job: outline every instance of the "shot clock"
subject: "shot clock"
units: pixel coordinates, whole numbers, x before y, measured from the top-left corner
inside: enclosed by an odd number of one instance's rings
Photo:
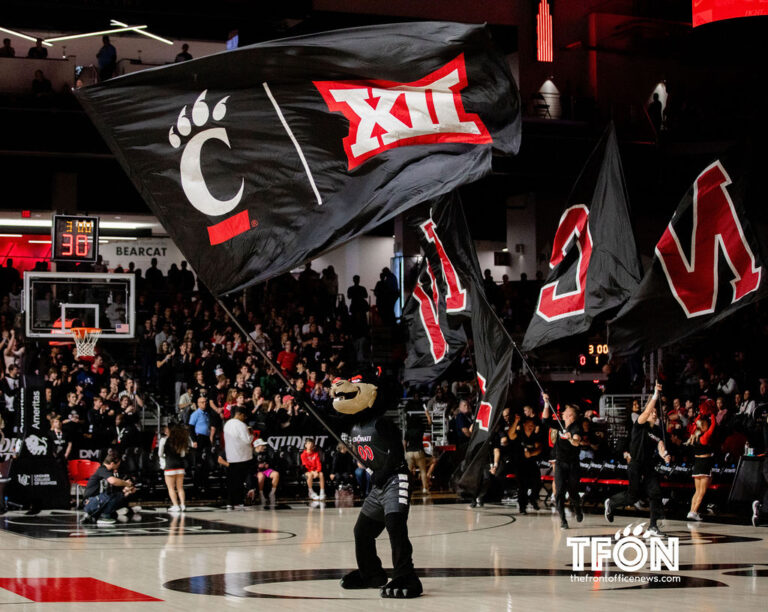
[[[54,215],[52,227],[52,260],[59,262],[80,262],[95,263],[98,255],[98,217]]]
[[[594,369],[599,368],[609,361],[609,350],[607,344],[594,341],[596,342],[589,342],[585,347],[585,351],[578,355],[578,366],[582,368]]]

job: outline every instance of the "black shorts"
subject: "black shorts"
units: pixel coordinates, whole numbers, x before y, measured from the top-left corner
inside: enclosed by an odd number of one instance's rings
[[[692,475],[694,478],[699,477],[711,477],[711,472],[714,461],[714,457],[695,457]]]
[[[371,519],[384,522],[386,514],[399,513],[408,513],[409,507],[409,479],[407,474],[393,474],[382,487],[373,486],[360,511]]]

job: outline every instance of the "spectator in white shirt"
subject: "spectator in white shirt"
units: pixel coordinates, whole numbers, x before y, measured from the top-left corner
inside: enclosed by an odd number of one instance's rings
[[[249,472],[249,468],[253,455],[251,443],[251,436],[245,423],[246,417],[246,409],[238,406],[234,410],[232,418],[226,422],[223,429],[226,455],[226,460],[229,466],[228,471],[228,500],[227,509],[232,509],[236,506],[242,509],[245,492],[245,482]]]

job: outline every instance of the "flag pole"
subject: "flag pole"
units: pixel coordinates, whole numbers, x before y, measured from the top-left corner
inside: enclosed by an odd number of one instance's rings
[[[527,361],[523,353],[513,339],[510,339],[513,347],[516,350],[527,369],[530,373],[534,381],[540,390],[541,394],[544,396],[545,392],[529,363]],[[555,409],[550,402],[550,408],[552,409],[552,413],[562,432],[565,434],[566,430]]]
[[[243,335],[245,339],[253,345],[266,364],[274,368],[278,376],[285,384],[288,388],[294,392],[297,402],[310,414],[318,421],[323,428],[327,430],[336,441],[344,446],[353,457],[362,465],[363,464],[357,452],[348,444],[334,431],[309,402],[305,401],[299,396],[298,392],[287,377],[283,373],[282,369],[270,359],[266,353],[258,343],[248,333],[225,304],[219,295],[214,295],[217,302],[227,315],[231,321],[239,330]],[[368,467],[367,472],[372,473]]]

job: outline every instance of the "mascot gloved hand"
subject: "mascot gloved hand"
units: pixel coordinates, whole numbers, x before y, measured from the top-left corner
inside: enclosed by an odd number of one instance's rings
[[[354,528],[356,558],[358,569],[344,576],[340,582],[343,589],[379,588],[382,598],[415,598],[423,593],[422,585],[414,570],[411,544],[408,537],[407,522],[409,507],[409,479],[400,429],[383,414],[387,409],[396,407],[398,397],[378,378],[372,375],[333,380],[331,392],[334,410],[353,422],[349,434],[350,445],[371,475],[373,486],[365,500]],[[393,575],[389,582],[376,551],[376,539],[386,528],[392,551]]]

